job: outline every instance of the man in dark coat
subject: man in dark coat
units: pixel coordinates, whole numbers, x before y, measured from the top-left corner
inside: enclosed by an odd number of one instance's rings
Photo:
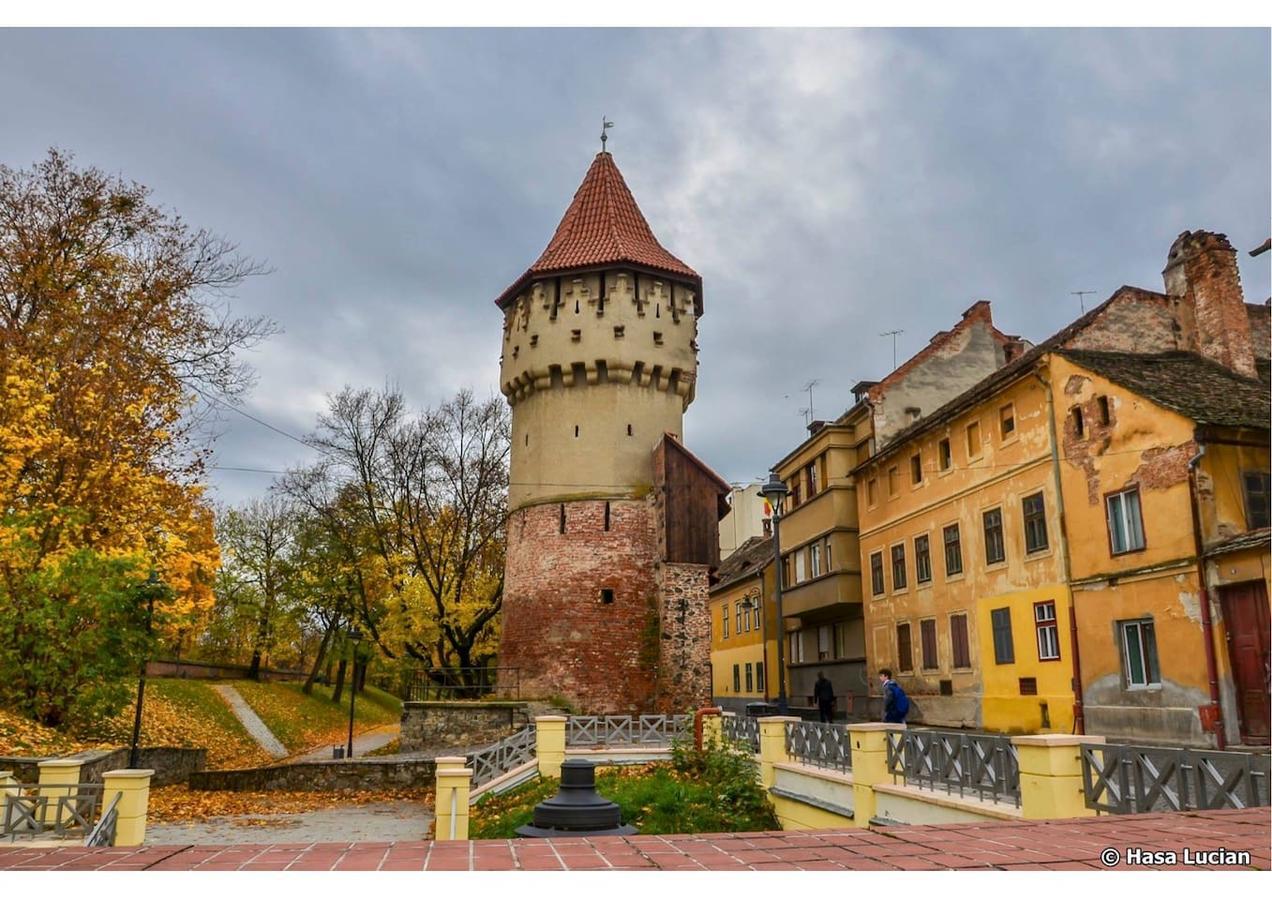
[[[819,710],[820,722],[832,722],[835,697],[832,683],[825,677],[824,672],[819,671],[813,694],[814,700]]]

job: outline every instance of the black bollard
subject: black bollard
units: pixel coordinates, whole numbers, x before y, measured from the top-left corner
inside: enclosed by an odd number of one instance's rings
[[[622,825],[619,806],[596,793],[595,786],[595,763],[579,760],[566,760],[562,765],[560,789],[557,795],[538,804],[534,809],[533,824],[517,828],[517,835],[527,837],[623,835],[636,834],[636,829],[629,825]]]

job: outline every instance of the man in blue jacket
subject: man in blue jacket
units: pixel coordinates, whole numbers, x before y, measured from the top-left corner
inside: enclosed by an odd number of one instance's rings
[[[904,691],[897,682],[893,679],[891,670],[883,667],[879,672],[884,701],[884,721],[888,723],[904,723],[910,707],[910,701]]]

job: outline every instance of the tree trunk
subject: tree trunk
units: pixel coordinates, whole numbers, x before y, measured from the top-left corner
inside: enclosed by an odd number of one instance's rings
[[[347,660],[342,658],[338,663],[336,677],[336,683],[332,698],[334,703],[340,703],[343,691],[345,680],[347,664]]]
[[[249,680],[259,681],[260,677],[261,660],[262,656],[260,649],[255,649],[252,655],[247,676]]]
[[[325,658],[330,640],[335,630],[334,624],[325,630],[314,660],[313,665],[302,690],[305,695],[311,695],[316,680]]]

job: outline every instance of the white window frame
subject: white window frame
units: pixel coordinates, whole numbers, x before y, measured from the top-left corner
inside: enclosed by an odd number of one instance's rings
[[[817,632],[817,656],[819,661],[827,660],[833,658],[833,634],[831,625],[819,625]]]
[[[730,614],[729,609],[729,602],[722,603],[722,640],[729,638],[729,618]]]
[[[1052,661],[1061,659],[1056,605],[1054,601],[1043,601],[1035,604],[1034,609],[1037,649],[1039,661]]]
[[[806,580],[805,554],[801,552],[797,552],[793,554],[795,558],[795,575],[794,580],[795,584],[800,584]]]
[[[1158,671],[1149,673],[1147,646],[1143,638],[1143,626],[1147,624],[1154,627],[1153,637],[1154,649],[1153,656],[1156,660],[1155,624],[1151,618],[1118,621],[1119,636],[1121,640],[1124,670],[1124,682],[1127,690],[1152,690],[1161,688],[1160,660],[1156,661]],[[1130,655],[1130,645],[1132,628],[1135,634],[1134,638],[1139,648],[1144,677],[1144,681],[1134,681]],[[1148,679],[1150,674],[1157,675],[1155,680]]]
[[[1146,539],[1143,522],[1143,514],[1138,485],[1105,496],[1106,514],[1110,549],[1113,556],[1142,550],[1146,548]],[[1126,542],[1125,546],[1118,548],[1115,537],[1116,533],[1114,528],[1115,514]],[[1134,495],[1135,521],[1131,521],[1126,514],[1129,507],[1127,500],[1130,495]],[[1132,526],[1138,529],[1138,546],[1132,539]],[[1114,512],[1114,500],[1117,500],[1117,513]]]
[[[818,577],[822,574],[821,567],[821,547],[816,543],[809,546],[809,562],[810,578],[814,578]]]

